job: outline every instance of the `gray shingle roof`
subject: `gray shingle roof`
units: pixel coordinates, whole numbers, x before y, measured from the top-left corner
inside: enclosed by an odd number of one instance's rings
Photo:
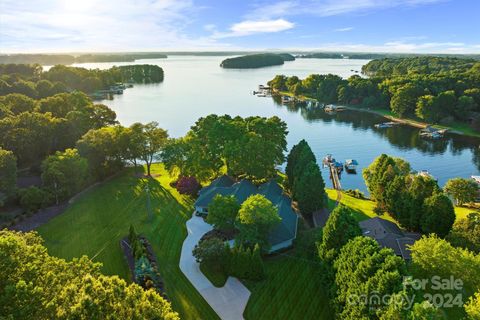
[[[234,195],[240,205],[250,196],[256,194],[262,194],[278,208],[278,213],[281,218],[281,222],[275,227],[269,235],[269,241],[272,246],[279,243],[296,238],[297,221],[298,217],[291,206],[291,199],[283,194],[283,190],[276,182],[272,180],[257,187],[247,180],[242,180],[236,183],[227,176],[223,176],[213,181],[211,185],[202,189],[196,202],[194,207],[208,207],[208,205],[213,199],[215,195],[220,194],[224,196],[230,195]]]
[[[394,223],[378,217],[374,217],[360,222],[359,224],[362,230],[364,235],[373,238],[378,242],[380,246],[393,249],[396,255],[400,256],[407,260],[411,258],[410,255],[409,245],[413,245],[414,242],[420,238],[420,235],[416,233],[405,233]]]

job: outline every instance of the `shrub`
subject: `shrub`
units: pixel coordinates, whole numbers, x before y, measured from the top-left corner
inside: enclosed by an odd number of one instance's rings
[[[197,181],[195,177],[182,177],[176,182],[176,187],[180,194],[186,194],[191,196],[195,196],[198,195],[199,190],[200,191],[201,187],[200,183]]]
[[[157,278],[157,273],[149,260],[144,256],[141,257],[135,261],[135,272],[136,282],[142,286],[142,287],[147,288],[147,282],[150,287],[152,287],[152,283],[156,283],[155,282]]]
[[[240,279],[244,279],[249,280],[258,281],[263,279],[265,275],[265,270],[263,262],[260,251],[260,246],[256,244],[253,251],[248,247],[236,246],[230,250],[229,261],[229,269],[227,273]]]
[[[349,189],[345,191],[345,195],[346,194],[355,198],[360,199],[367,199],[363,192],[357,189],[353,190],[354,189]]]
[[[203,264],[203,263],[212,265],[215,264],[222,264],[225,256],[225,251],[224,244],[222,240],[215,238],[214,238],[203,241],[196,245],[192,253],[195,258],[197,262]]]
[[[35,186],[31,186],[31,187],[19,190],[20,198],[20,205],[28,212],[35,212],[42,208],[46,207],[50,203],[51,195],[47,192]]]

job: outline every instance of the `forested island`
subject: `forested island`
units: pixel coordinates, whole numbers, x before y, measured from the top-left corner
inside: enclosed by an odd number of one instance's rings
[[[75,63],[106,62],[133,62],[139,59],[159,59],[167,58],[167,55],[162,53],[134,53],[102,54],[82,54],[78,55],[62,54],[18,54],[0,55],[0,64],[29,64],[52,65],[60,64],[67,65]]]
[[[238,57],[230,58],[223,60],[220,66],[224,68],[245,69],[254,68],[258,68],[270,66],[280,65],[284,64],[284,61],[292,61],[296,59],[292,55],[284,53],[283,54],[265,53],[260,53],[258,54],[252,54]]]
[[[367,110],[377,110],[382,114],[388,113],[401,118],[418,119],[425,122],[444,125],[462,131],[469,131],[467,124],[473,128],[476,132],[480,132],[480,62],[476,59],[444,57],[422,57],[409,58],[385,58],[372,61],[362,67],[362,71],[368,78],[355,75],[347,79],[331,74],[323,75],[313,74],[304,79],[300,79],[295,76],[287,77],[283,75],[278,75],[268,83],[274,90],[288,92],[293,95],[314,98],[323,103],[336,103],[348,105]]]
[[[39,64],[0,64],[0,95],[4,95],[17,93],[25,95],[31,98],[43,98],[54,94],[78,90],[88,94],[100,90],[105,89],[117,83],[125,82],[136,83],[155,83],[163,81],[164,76],[163,69],[156,65],[132,65],[116,67],[116,66],[106,70],[81,68],[62,65],[57,65],[44,72]]]

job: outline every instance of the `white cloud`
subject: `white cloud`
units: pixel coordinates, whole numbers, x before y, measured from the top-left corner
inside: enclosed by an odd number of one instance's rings
[[[346,32],[350,31],[354,29],[353,27],[344,27],[346,28],[342,28],[334,29],[335,32]]]
[[[248,20],[233,24],[230,28],[228,32],[223,33],[219,32],[214,33],[212,37],[216,39],[223,38],[245,36],[260,33],[273,33],[288,30],[294,27],[294,23],[291,22],[284,19],[277,19],[275,20],[270,20],[256,21]]]
[[[256,4],[251,11],[245,16],[249,19],[270,19],[287,16],[304,14],[322,16],[332,16],[356,13],[363,13],[380,10],[388,8],[401,7],[411,7],[431,4],[439,2],[449,1],[451,0],[285,0],[274,3],[264,3]]]
[[[378,52],[401,53],[480,53],[480,46],[472,45],[468,45],[463,43],[449,42],[435,42],[415,43],[399,41],[392,41],[377,45],[373,45],[357,43],[324,43],[318,44],[314,47],[297,49],[304,50],[338,51],[353,52]],[[289,48],[290,50],[294,50],[294,48]]]
[[[260,20],[265,19],[270,19],[273,17],[280,17],[292,14],[292,13],[297,11],[300,6],[300,2],[293,0],[291,1],[280,1],[280,2],[264,4],[265,3],[256,4],[253,10],[246,15],[247,20],[248,19]]]
[[[185,29],[197,13],[197,9],[193,4],[192,0],[105,0],[101,1],[89,0],[74,1],[62,0],[29,0],[25,1],[11,0],[1,0],[0,21],[0,42],[1,50],[11,52],[41,51],[45,52],[60,51],[113,51],[130,50],[134,51],[190,47],[207,47],[219,45],[209,38],[190,38]]]
[[[311,7],[307,10],[322,16],[332,16],[351,13],[356,13],[402,6],[415,6],[435,3],[446,0],[327,0],[323,1],[313,1]]]

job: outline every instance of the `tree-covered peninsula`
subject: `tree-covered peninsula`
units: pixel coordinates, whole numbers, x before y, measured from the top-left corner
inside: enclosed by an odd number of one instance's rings
[[[274,90],[312,98],[324,103],[338,103],[357,107],[361,109],[376,110],[382,114],[391,114],[397,117],[418,120],[429,123],[443,125],[463,131],[465,127],[471,126],[476,132],[480,131],[480,61],[473,59],[464,59],[449,57],[422,57],[411,58],[389,58],[373,60],[362,67],[362,72],[369,77],[354,75],[347,79],[331,74],[325,75],[313,74],[303,79],[293,76],[289,77],[278,75],[268,83]]]
[[[157,83],[163,81],[164,75],[163,69],[156,65],[137,65],[115,66],[109,69],[102,70],[98,69],[90,69],[60,65],[56,65],[47,71],[43,70],[42,66],[35,64],[26,65],[24,64],[0,64],[0,95],[14,94],[15,93],[22,94],[34,99],[47,97],[58,93],[71,92],[77,90],[89,94],[99,90],[106,89],[113,85],[120,82],[141,83]]]
[[[258,54],[253,54],[237,57],[232,58],[228,58],[222,61],[220,65],[222,68],[243,69],[258,68],[270,66],[280,65],[284,64],[284,61],[290,61],[295,60],[293,56],[289,54],[260,53]]]

